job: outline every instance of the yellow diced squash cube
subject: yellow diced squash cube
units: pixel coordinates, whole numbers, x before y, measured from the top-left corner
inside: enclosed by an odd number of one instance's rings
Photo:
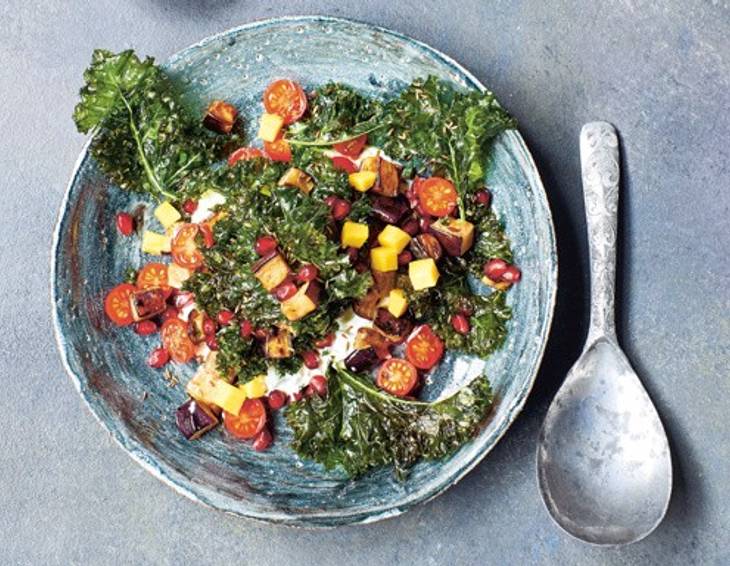
[[[398,267],[398,260],[397,258],[398,254],[394,249],[382,246],[371,249],[371,266],[374,271],[385,272],[396,271]]]
[[[170,252],[171,240],[167,235],[147,230],[143,233],[142,244],[142,252],[153,255],[160,255]]]
[[[244,391],[230,384],[219,376],[221,375],[210,365],[206,362],[196,373],[186,386],[186,392],[195,400],[211,405],[215,405],[232,414],[238,414],[242,405],[246,398]]]
[[[369,225],[350,221],[346,221],[343,226],[341,234],[341,242],[343,247],[352,247],[359,248],[363,246],[368,239],[369,235]]]
[[[276,140],[283,125],[283,118],[276,114],[264,113],[261,117],[259,125],[258,137],[264,141],[268,142],[272,142]]]
[[[408,302],[405,293],[402,289],[392,289],[389,294],[388,297],[387,309],[394,317],[399,318],[405,313],[408,307]]]
[[[253,379],[240,386],[240,387],[244,392],[247,398],[259,398],[264,396],[267,392],[267,388],[264,376],[258,376]]]
[[[350,185],[359,192],[365,192],[372,188],[377,179],[377,173],[370,171],[358,171],[360,172],[350,173],[348,177]]]
[[[393,225],[387,225],[380,233],[378,236],[378,242],[383,246],[394,249],[399,255],[411,240],[410,234]]]
[[[167,229],[181,219],[181,215],[175,207],[168,201],[165,201],[154,209],[154,215],[166,230]]]
[[[246,398],[246,394],[240,389],[222,380],[217,380],[214,384],[210,392],[209,403],[213,404],[218,406],[227,412],[236,415],[238,414]]]
[[[440,275],[434,259],[430,258],[416,260],[409,263],[409,277],[414,290],[419,290],[436,286]]]
[[[168,286],[178,289],[182,288],[184,282],[192,276],[192,271],[175,263],[170,263],[168,266]]]

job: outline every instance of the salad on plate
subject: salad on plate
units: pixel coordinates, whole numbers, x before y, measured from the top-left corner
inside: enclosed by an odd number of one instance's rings
[[[433,77],[418,78],[387,99],[370,97],[342,83],[328,83],[309,90],[291,78],[274,78],[261,94],[262,105],[256,121],[246,121],[230,100],[209,100],[202,109],[151,58],[141,59],[132,52],[95,51],[74,116],[79,131],[94,134],[89,149],[102,171],[118,187],[145,195],[147,210],[117,210],[113,219],[124,245],[140,246],[144,260],[107,292],[102,304],[109,321],[139,335],[160,337],[147,362],[155,369],[197,364],[179,407],[169,408],[182,435],[193,441],[217,428],[263,452],[275,441],[274,414],[282,410],[295,453],[355,477],[376,467],[392,466],[401,479],[418,460],[447,457],[472,438],[488,416],[493,399],[487,375],[480,375],[448,396],[427,402],[418,394],[451,351],[486,358],[504,343],[510,312],[505,295],[522,277],[484,181],[493,139],[516,124],[488,92],[464,91]]]

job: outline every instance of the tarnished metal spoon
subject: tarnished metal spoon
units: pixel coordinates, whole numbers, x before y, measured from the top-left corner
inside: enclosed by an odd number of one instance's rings
[[[614,319],[617,219],[619,180],[618,140],[615,129],[606,122],[592,122],[582,128],[580,143],[584,196],[587,219],[591,272],[591,316],[589,333],[583,352],[568,374],[549,409],[538,439],[537,461],[540,492],[549,512],[558,525],[574,537],[599,545],[621,545],[640,540],[654,530],[666,513],[672,488],[672,468],[668,441],[655,407],[617,342]]]

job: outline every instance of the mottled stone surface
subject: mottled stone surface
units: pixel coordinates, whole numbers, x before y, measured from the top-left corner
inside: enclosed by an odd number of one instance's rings
[[[730,523],[730,444],[725,425],[730,404],[730,330],[729,205],[730,8],[726,2],[497,2],[311,2],[263,3],[201,0],[59,1],[34,2],[7,0],[0,5],[0,117],[4,138],[0,148],[0,192],[6,203],[0,259],[0,378],[4,389],[0,451],[0,543],[3,564],[185,564],[190,563],[323,564],[368,564],[728,564],[730,556],[726,524]],[[525,411],[491,455],[464,480],[435,501],[387,522],[324,532],[299,531],[232,518],[193,504],[148,475],[117,447],[86,410],[60,365],[51,330],[48,283],[51,230],[68,176],[83,142],[69,119],[82,73],[93,47],[133,48],[162,58],[204,36],[249,20],[286,13],[325,13],[356,18],[402,31],[455,57],[492,88],[516,117],[540,167],[554,212],[561,261],[560,288],[556,321],[543,368]],[[629,548],[609,550],[587,547],[558,532],[543,508],[536,489],[534,454],[537,429],[549,401],[580,348],[587,324],[587,264],[578,155],[578,132],[583,121],[608,119],[618,126],[624,143],[619,328],[621,341],[664,418],[676,460],[675,494],[666,520],[651,537]]]

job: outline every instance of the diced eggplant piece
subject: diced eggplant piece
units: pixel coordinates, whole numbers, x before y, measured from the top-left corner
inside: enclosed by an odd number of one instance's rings
[[[374,193],[389,197],[393,197],[397,196],[399,192],[400,176],[400,167],[394,163],[385,159],[379,158],[378,177],[375,184],[372,189]]]
[[[132,315],[135,321],[145,320],[164,312],[167,307],[165,293],[162,288],[148,288],[131,293],[129,298]]]
[[[193,309],[190,313],[188,319],[188,334],[192,341],[197,344],[203,342],[206,337],[204,329],[205,314],[197,309]]]
[[[238,114],[237,109],[231,104],[221,100],[215,100],[209,106],[203,121],[203,125],[207,128],[215,132],[222,134],[230,134],[236,121]]]
[[[378,362],[379,358],[374,348],[370,347],[365,349],[355,350],[348,355],[344,360],[344,364],[347,369],[353,372],[358,373],[372,369]]]
[[[409,210],[407,200],[402,197],[391,198],[391,197],[378,196],[372,200],[372,210],[371,215],[376,218],[388,224],[398,224],[403,217]]]
[[[287,170],[278,181],[278,186],[290,186],[298,188],[305,194],[309,194],[314,187],[314,181],[312,177],[300,169],[292,167]]]
[[[294,353],[292,342],[291,332],[287,328],[281,327],[277,329],[277,331],[268,335],[265,342],[264,348],[266,357],[270,359],[282,359],[291,357]]]
[[[393,315],[385,308],[378,308],[376,314],[374,323],[377,328],[381,329],[390,340],[397,343],[404,341],[413,329],[413,322],[406,316],[398,318]]]
[[[195,440],[213,428],[219,423],[218,419],[211,409],[205,404],[193,399],[189,399],[176,410],[176,424],[181,433],[189,440]]]
[[[353,309],[356,314],[361,317],[370,320],[374,320],[378,306],[382,298],[382,294],[375,288],[371,288],[365,295],[355,302]]]
[[[449,218],[444,218],[432,224],[428,231],[437,238],[448,255],[455,256],[460,256],[466,253],[472,247],[474,240],[474,227],[472,223],[464,220]]]
[[[371,328],[363,327],[358,329],[354,343],[354,347],[359,350],[370,348],[374,348],[378,352],[389,353],[389,349],[395,343],[383,332],[377,328]]]
[[[319,304],[319,298],[321,290],[321,284],[315,280],[309,282],[301,287],[293,296],[281,303],[282,314],[290,321],[295,321],[303,318],[315,310]]]
[[[443,253],[442,247],[438,239],[431,234],[420,234],[412,239],[409,245],[410,250],[415,258],[420,259],[433,258],[436,262],[442,257]]]
[[[290,267],[281,253],[275,250],[261,258],[254,264],[252,268],[256,277],[267,291],[271,291],[287,279],[291,274]]]
[[[373,288],[379,292],[381,298],[389,293],[395,286],[396,279],[397,275],[396,271],[383,272],[377,271],[371,271],[374,282]]]

